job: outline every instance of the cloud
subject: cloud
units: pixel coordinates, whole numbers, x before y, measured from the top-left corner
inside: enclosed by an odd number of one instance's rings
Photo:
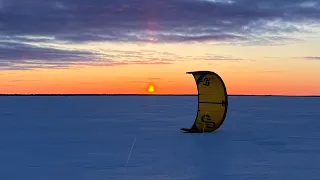
[[[160,81],[163,79],[159,78],[146,78],[146,79],[137,81],[135,80],[133,81],[131,80],[125,82],[129,83],[144,83],[145,84],[150,83],[156,81]],[[167,79],[166,82],[168,82]]]
[[[95,57],[93,52],[89,52],[76,50],[62,50],[53,48],[39,47],[31,45],[20,43],[4,42],[0,43],[0,59],[5,59],[10,61],[12,60],[13,61],[21,59],[26,60],[55,60],[53,61],[63,60],[64,62],[82,60],[88,60]]]
[[[307,60],[320,60],[320,56],[306,56],[302,57],[291,57],[294,59]]]
[[[111,0],[107,1],[99,0],[79,0],[49,1],[31,0],[27,1],[17,0],[4,0],[2,3],[2,9],[0,12],[0,29],[3,35],[25,35],[54,37],[55,40],[74,42],[99,41],[109,41],[122,42],[127,41],[144,42],[148,41],[167,42],[204,41],[212,40],[221,41],[243,41],[252,39],[256,36],[268,35],[268,34],[285,36],[282,33],[291,33],[305,30],[299,25],[303,22],[308,23],[313,22],[318,24],[320,16],[320,4],[316,1],[294,0],[250,0],[216,1],[165,0]]]
[[[302,58],[305,58],[303,59],[310,60],[320,60],[320,56],[307,56]]]
[[[148,78],[148,80],[160,80],[162,78]]]
[[[135,64],[170,64],[174,62],[170,57],[174,57],[174,54],[165,53],[161,53],[154,51],[117,51],[113,50],[107,51],[98,51],[96,52],[80,50],[75,50],[59,49],[55,47],[48,47],[31,45],[26,43],[10,42],[0,42],[0,70],[26,70],[42,68],[49,68],[54,69],[69,68],[75,65],[79,66],[81,65],[104,66],[126,65]]]
[[[9,42],[0,42],[0,69],[5,70],[24,70],[38,68],[66,68],[75,63],[80,62],[87,62],[91,60],[98,59],[98,55],[92,52],[76,50],[63,50],[54,48],[42,47],[27,44],[23,43]]]
[[[160,52],[153,53],[143,52],[108,52],[81,50],[74,50],[43,46],[43,43],[60,44],[66,44],[96,42],[112,42],[119,43],[126,42],[143,43],[147,42],[168,43],[192,43],[213,41],[217,43],[255,45],[266,45],[284,43],[299,40],[294,34],[300,32],[312,32],[312,27],[320,24],[320,1],[312,0],[219,0],[127,0],[73,0],[55,1],[33,0],[0,0],[0,69],[7,69],[18,68],[25,69],[46,67],[55,68],[67,68],[73,64],[112,65],[139,64],[164,64],[173,63],[173,59],[184,59],[175,55],[165,55]],[[225,60],[218,56],[206,57],[215,60]]]
[[[224,60],[231,61],[236,61],[243,60],[245,59],[234,57],[225,56],[217,55],[212,55],[208,54],[207,56],[203,57],[203,60],[206,60],[213,61],[211,60],[216,61]]]

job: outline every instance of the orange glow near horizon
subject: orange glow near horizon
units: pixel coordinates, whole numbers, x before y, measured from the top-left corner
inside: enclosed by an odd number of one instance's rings
[[[192,75],[185,74],[186,70],[173,69],[162,72],[156,67],[152,70],[147,70],[143,71],[144,67],[128,67],[96,67],[80,69],[48,70],[25,71],[7,72],[0,75],[0,93],[3,94],[93,94],[143,94],[147,92],[154,94],[197,94],[197,90],[195,81]],[[319,73],[306,70],[301,70],[298,76],[295,71],[273,72],[259,73],[242,70],[227,69],[222,67],[216,71],[223,79],[227,88],[228,94],[249,94],[262,95],[266,94],[277,95],[320,95],[320,84],[318,78],[308,78],[309,76],[314,77],[319,77]],[[130,75],[121,74],[120,68],[126,70]],[[150,83],[149,79],[157,79],[155,83]],[[149,73],[155,75],[150,77]]]
[[[320,73],[319,69],[320,65],[320,61],[314,60],[304,60],[291,58],[271,58],[267,59],[259,58],[263,52],[270,53],[262,48],[260,51],[254,51],[248,46],[248,55],[236,48],[229,47],[223,48],[215,45],[215,50],[222,54],[228,52],[232,49],[235,57],[243,57],[244,60],[202,60],[202,54],[212,51],[212,46],[208,47],[204,45],[199,47],[193,46],[181,45],[177,46],[173,45],[159,45],[139,47],[120,45],[116,47],[120,51],[130,48],[138,52],[143,48],[149,53],[161,48],[161,52],[176,53],[177,57],[168,55],[167,59],[173,63],[165,64],[158,63],[152,64],[131,64],[104,66],[100,65],[92,66],[88,65],[84,66],[75,66],[64,69],[44,69],[22,70],[0,70],[0,94],[143,94],[147,93],[158,94],[197,94],[197,90],[193,76],[185,73],[189,71],[202,70],[214,71],[219,74],[225,82],[227,88],[228,94],[245,94],[262,95],[266,94],[275,95],[320,95]],[[152,55],[156,60],[157,56],[152,53],[145,58],[141,57],[137,59],[146,59]],[[300,56],[296,54],[291,56]],[[148,86],[152,84],[153,88]],[[281,50],[285,51],[285,47]],[[292,51],[295,53],[300,51]]]

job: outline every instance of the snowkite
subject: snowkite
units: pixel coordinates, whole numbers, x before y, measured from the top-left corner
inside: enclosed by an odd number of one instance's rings
[[[216,130],[221,127],[226,117],[228,106],[228,96],[227,92],[226,87],[222,79],[217,73],[209,71],[194,71],[192,72],[187,72],[187,74],[192,74],[195,80],[197,86],[198,94],[198,111],[194,122],[191,128],[181,128],[182,131],[187,132],[193,133],[212,132]]]

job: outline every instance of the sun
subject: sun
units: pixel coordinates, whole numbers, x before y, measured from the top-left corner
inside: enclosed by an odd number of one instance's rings
[[[153,84],[149,84],[148,88],[148,92],[151,93],[155,92],[155,86]]]

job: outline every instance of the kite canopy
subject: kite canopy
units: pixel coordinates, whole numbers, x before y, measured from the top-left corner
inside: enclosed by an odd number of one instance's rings
[[[187,72],[187,74],[192,74],[196,82],[197,87],[198,91],[198,110],[196,118],[191,128],[181,128],[181,130],[188,132],[199,132],[197,133],[206,132],[212,132],[218,129],[223,123],[226,117],[228,106],[228,97],[226,87],[222,79],[219,75],[214,72],[208,71],[194,71],[192,72]]]

